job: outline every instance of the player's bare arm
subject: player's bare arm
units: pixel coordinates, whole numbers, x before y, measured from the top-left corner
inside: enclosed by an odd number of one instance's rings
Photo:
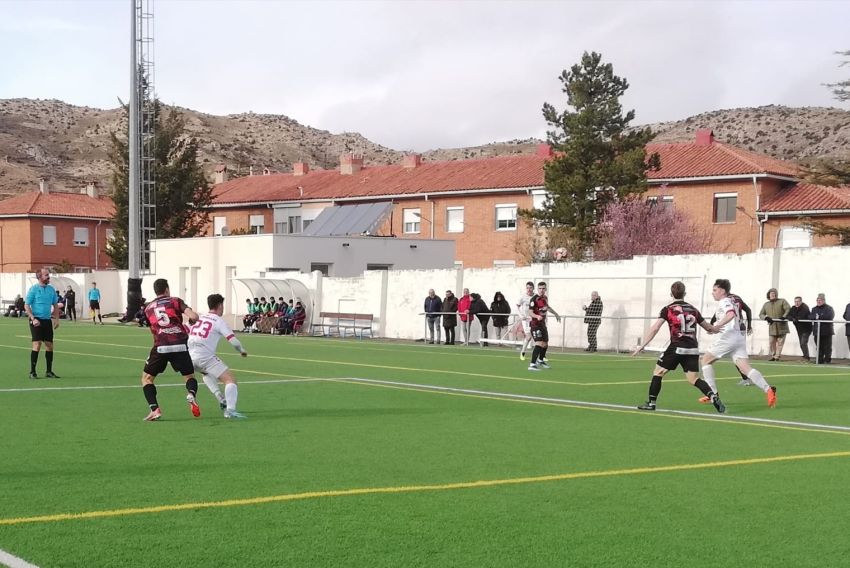
[[[191,308],[187,306],[183,313],[187,318],[190,324],[193,324],[197,322],[200,316]]]
[[[631,355],[633,357],[637,355],[642,352],[645,348],[654,338],[666,321],[662,318],[658,318],[652,325],[646,334],[640,345],[636,346]]]
[[[703,320],[703,321],[698,324],[704,329],[704,330],[710,334],[714,334],[718,333],[718,330],[715,330],[715,327],[707,322],[708,321]]]
[[[714,333],[719,333],[722,329],[723,326],[730,322],[734,319],[736,315],[734,310],[729,310],[720,321],[716,322],[712,327],[714,328]]]
[[[553,314],[555,317],[557,322],[559,322],[561,321],[561,317],[550,305],[548,308],[548,312]]]

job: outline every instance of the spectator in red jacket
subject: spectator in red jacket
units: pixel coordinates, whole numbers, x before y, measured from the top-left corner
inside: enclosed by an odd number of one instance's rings
[[[472,301],[468,288],[464,288],[462,297],[458,301],[458,311],[461,322],[462,336],[461,341],[464,343],[468,343],[469,339],[469,332],[472,319],[468,312],[471,305]]]

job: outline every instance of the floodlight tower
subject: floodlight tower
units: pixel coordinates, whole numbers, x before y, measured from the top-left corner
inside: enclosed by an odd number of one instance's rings
[[[129,176],[128,197],[129,201],[128,238],[128,313],[135,313],[140,305],[142,275],[155,272],[154,258],[151,249],[151,241],[155,235],[156,220],[154,154],[155,146],[154,126],[155,122],[153,15],[153,0],[131,0],[131,89],[129,109]]]

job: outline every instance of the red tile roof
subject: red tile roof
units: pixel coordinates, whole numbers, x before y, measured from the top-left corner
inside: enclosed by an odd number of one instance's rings
[[[798,183],[780,192],[761,207],[760,212],[774,212],[778,213],[786,212],[833,210],[839,209],[850,210],[850,186],[829,187],[805,183]]]
[[[295,176],[290,173],[243,177],[216,185],[215,192],[215,204],[291,200],[360,198],[397,195],[413,195],[437,192],[511,188],[531,188],[543,186],[543,168],[547,157],[534,155],[515,156],[453,161],[425,162],[414,168],[405,168],[401,165],[364,167],[353,175],[343,175],[337,170],[312,171],[302,176]]]
[[[400,165],[365,167],[352,175],[343,175],[337,170],[317,170],[298,177],[290,173],[237,178],[217,185],[214,190],[215,205],[282,201],[323,200],[422,194],[440,192],[458,192],[483,189],[536,188],[544,186],[543,168],[548,156],[539,155],[521,155],[453,161],[425,162],[415,168],[406,168]],[[650,180],[737,175],[764,174],[795,177],[798,171],[794,164],[714,142],[709,144],[684,143],[670,144],[648,144],[647,153],[660,153],[661,170],[647,174]]]
[[[23,215],[106,219],[110,219],[114,214],[114,205],[111,199],[106,197],[94,198],[86,194],[74,193],[53,193],[43,194],[38,191],[34,191],[12,197],[0,202],[0,216]]]
[[[651,180],[755,174],[770,174],[795,178],[799,173],[797,166],[791,163],[724,144],[715,142],[705,145],[691,143],[647,144],[647,154],[658,153],[661,161],[661,169],[656,172],[649,172],[647,177]]]

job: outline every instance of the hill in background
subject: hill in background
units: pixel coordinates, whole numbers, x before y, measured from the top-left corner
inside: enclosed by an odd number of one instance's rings
[[[122,127],[122,113],[119,109],[105,110],[76,106],[54,100],[0,99],[0,198],[38,188],[38,179],[45,176],[54,190],[78,191],[91,179],[105,192],[111,191],[110,171],[107,159],[110,133]],[[264,167],[276,171],[289,171],[295,161],[307,161],[312,168],[336,168],[340,154],[352,151],[363,155],[367,164],[390,164],[400,161],[403,152],[377,144],[356,133],[335,134],[303,125],[287,116],[250,113],[216,116],[181,108],[187,119],[189,132],[200,141],[200,157],[210,175],[217,163],[226,163],[236,175],[247,175],[251,168],[258,174]],[[850,154],[850,112],[834,108],[796,108],[772,106],[712,111],[682,120],[648,125],[658,133],[657,142],[691,141],[697,128],[712,128],[718,140],[778,158],[795,161]],[[426,161],[463,159],[534,152],[539,140],[523,139],[465,148],[437,149],[422,153]]]

